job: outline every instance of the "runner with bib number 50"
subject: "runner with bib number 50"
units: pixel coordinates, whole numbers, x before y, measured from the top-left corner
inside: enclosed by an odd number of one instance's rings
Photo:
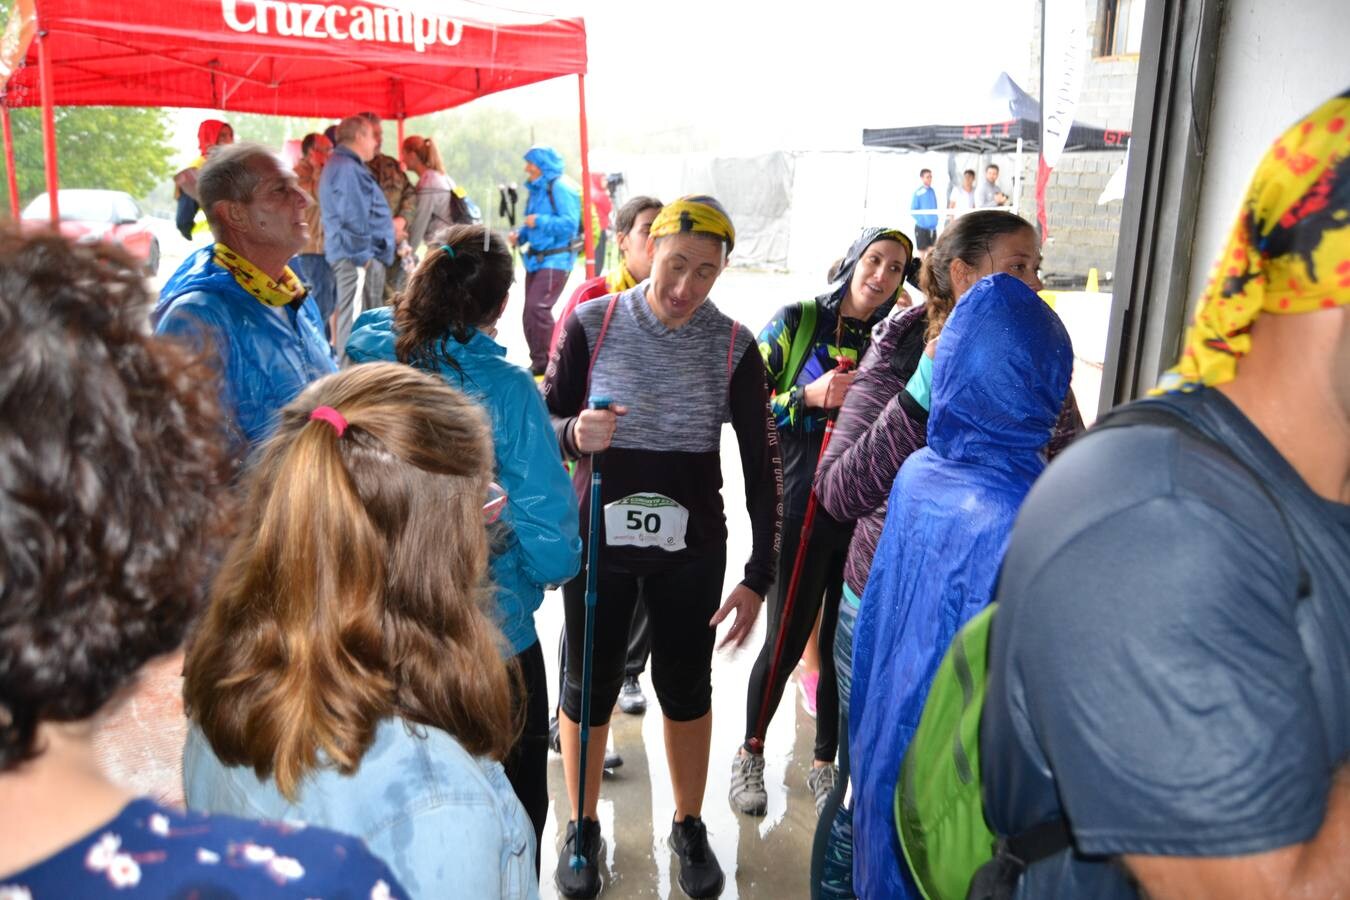
[[[609,717],[623,678],[630,620],[637,602],[644,604],[651,623],[653,683],[662,709],[676,807],[669,844],[679,858],[679,885],[691,898],[717,896],[725,880],[700,818],[711,739],[711,661],[717,624],[732,619],[722,643],[740,646],[749,636],[775,572],[780,527],[782,470],[776,429],[769,408],[765,369],[753,335],[706,300],[734,244],[734,226],[716,199],[686,197],[663,208],[651,226],[652,277],[627,291],[583,303],[566,320],[543,386],[564,455],[576,460],[582,539],[590,532],[585,499],[592,458],[602,474],[597,590],[584,810],[596,810]],[[576,578],[564,587],[568,657],[559,728],[570,803],[568,831],[554,879],[563,897],[595,897],[601,887],[596,863],[600,824],[588,816],[576,822],[585,586]],[[722,602],[727,530],[721,495],[720,436],[728,420],[737,433],[754,545],[741,582]],[[609,410],[584,409],[591,396],[614,398]],[[573,869],[574,854],[588,863]]]

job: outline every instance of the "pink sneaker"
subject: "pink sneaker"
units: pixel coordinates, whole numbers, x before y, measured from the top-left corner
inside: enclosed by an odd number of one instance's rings
[[[812,719],[816,718],[817,712],[817,691],[819,679],[819,672],[805,672],[798,678],[798,686],[801,696],[803,709]]]

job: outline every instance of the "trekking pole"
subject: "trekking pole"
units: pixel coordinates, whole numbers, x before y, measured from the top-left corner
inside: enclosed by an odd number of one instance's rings
[[[573,844],[574,851],[570,861],[571,868],[577,872],[587,863],[580,853],[580,840],[586,795],[586,778],[590,729],[589,725],[594,641],[594,628],[597,597],[597,563],[599,531],[601,477],[597,464],[598,453],[590,453],[589,458],[591,470],[586,570],[585,618],[584,632],[581,705],[579,729],[579,768],[576,837]],[[592,397],[589,402],[589,409],[606,410],[612,402],[607,398]]]
[[[778,631],[771,659],[770,674],[763,693],[754,733],[748,744],[751,752],[761,756],[764,751],[764,741],[769,713],[770,697],[778,675],[787,627],[796,599],[818,503],[816,492],[813,487],[809,494],[796,554],[778,625]],[[834,429],[838,409],[827,412],[826,425],[817,461],[817,466],[829,446]],[[842,355],[836,358],[836,371],[846,373],[853,367],[854,361]]]

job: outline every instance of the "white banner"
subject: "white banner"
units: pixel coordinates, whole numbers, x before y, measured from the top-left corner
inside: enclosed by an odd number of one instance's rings
[[[1066,142],[1073,122],[1087,62],[1088,41],[1086,16],[1082,0],[1043,0],[1044,47],[1042,97],[1043,132],[1042,155],[1047,168],[1055,168]]]

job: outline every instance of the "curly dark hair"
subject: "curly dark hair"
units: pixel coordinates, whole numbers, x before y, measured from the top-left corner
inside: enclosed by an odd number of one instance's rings
[[[210,583],[214,541],[222,536],[228,512],[222,500],[233,473],[211,370],[176,345],[151,337],[146,319],[151,300],[136,262],[122,250],[102,244],[74,245],[52,233],[26,236],[8,228],[0,236],[0,773],[40,754],[35,732],[41,722],[73,722],[91,718],[149,659],[177,648]]]

